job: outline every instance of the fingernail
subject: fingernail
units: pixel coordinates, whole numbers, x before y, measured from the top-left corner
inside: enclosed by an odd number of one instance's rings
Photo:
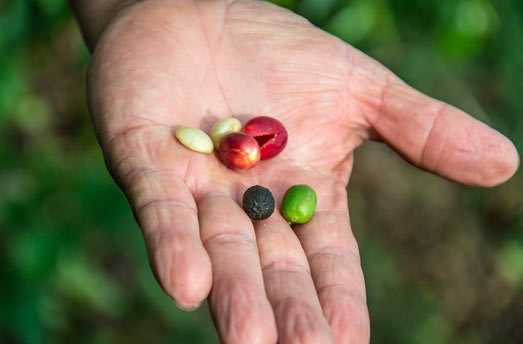
[[[174,303],[178,309],[185,311],[193,311],[199,308],[200,307],[202,302],[195,304],[186,304],[173,299]]]

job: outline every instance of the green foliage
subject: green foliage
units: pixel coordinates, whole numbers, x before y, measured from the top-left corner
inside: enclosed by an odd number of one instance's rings
[[[177,310],[153,279],[147,260],[142,238],[125,199],[107,173],[86,112],[84,76],[89,56],[63,0],[0,0],[0,181],[0,282],[0,343],[216,343],[217,339],[207,309],[189,313]],[[415,170],[377,145],[366,145],[358,155],[350,187],[351,218],[360,246],[367,287],[374,343],[510,343],[523,336],[520,324],[523,306],[523,177],[520,172],[507,185],[489,190],[460,187]],[[279,0],[273,2],[302,14],[314,23],[378,59],[417,88],[461,108],[507,134],[523,152],[523,73],[523,6],[520,0],[411,1],[407,0]]]

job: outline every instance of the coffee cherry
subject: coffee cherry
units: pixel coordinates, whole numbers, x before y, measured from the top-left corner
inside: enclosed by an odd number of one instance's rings
[[[266,188],[259,185],[256,185],[251,187],[246,190],[243,196],[243,200],[242,205],[244,210],[247,214],[252,220],[262,220],[270,217],[274,210],[275,204],[274,199],[270,191]]]

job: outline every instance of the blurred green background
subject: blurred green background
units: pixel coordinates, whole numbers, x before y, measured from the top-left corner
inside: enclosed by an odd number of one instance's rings
[[[89,56],[64,0],[0,0],[0,343],[218,343],[206,306],[195,312],[181,312],[158,287],[148,267],[144,245],[126,200],[106,171],[86,110],[84,79]],[[523,343],[523,172],[519,172],[511,181],[494,189],[479,189],[457,185],[412,168],[381,144],[367,143],[356,151],[355,168],[349,189],[352,223],[359,242],[367,285],[373,343]],[[506,134],[523,153],[523,2],[519,0],[279,0],[274,2],[294,11],[381,61],[414,87],[461,108]]]

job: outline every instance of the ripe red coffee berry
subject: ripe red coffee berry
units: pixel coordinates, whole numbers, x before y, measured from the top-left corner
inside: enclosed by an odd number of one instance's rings
[[[287,143],[288,135],[286,130],[282,123],[274,118],[265,116],[262,116],[253,118],[247,122],[241,131],[255,138],[260,147],[261,156],[261,160],[269,159],[280,153],[285,147]]]
[[[241,132],[234,132],[223,137],[220,143],[219,150],[222,162],[228,167],[232,169],[248,170],[256,165],[260,159],[260,148],[258,142],[251,136]]]

